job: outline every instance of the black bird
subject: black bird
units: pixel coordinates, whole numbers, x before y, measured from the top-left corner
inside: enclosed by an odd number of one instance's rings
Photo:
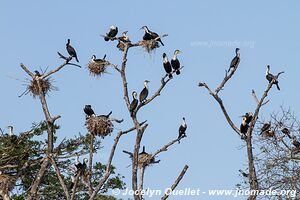
[[[178,76],[180,73],[180,63],[178,59],[177,60],[177,56],[180,52],[181,54],[181,51],[177,49],[177,50],[174,51],[174,54],[172,59],[171,62],[172,67],[174,71]]]
[[[184,137],[186,137],[186,133],[187,125],[185,119],[185,117],[183,117],[183,119],[182,123],[179,128],[179,134],[178,139],[179,139],[178,143],[180,144],[180,139]]]
[[[105,41],[109,41],[110,39],[115,37],[117,35],[118,31],[118,27],[114,26],[110,26],[110,28],[108,32],[104,38]]]
[[[97,116],[100,117],[108,119],[112,113],[112,111],[111,111],[106,115],[101,115]]]
[[[147,26],[144,26],[140,29],[144,29],[145,33],[143,37],[143,40],[155,40],[161,43],[162,46],[164,46],[164,45],[161,39],[158,34],[149,30]]]
[[[35,76],[40,77],[41,75],[39,71],[37,70],[34,71],[35,75]]]
[[[88,117],[95,116],[95,114],[91,106],[92,105],[85,105],[84,109],[83,109],[85,113],[87,116]]]
[[[266,123],[265,122],[261,128],[261,134],[263,134],[265,132],[269,131],[271,127],[271,123],[269,122]]]
[[[66,47],[67,51],[70,56],[75,58],[78,63],[79,61],[77,57],[76,51],[75,50],[70,44],[70,39],[68,39],[67,42]]]
[[[143,102],[145,101],[147,97],[149,92],[148,89],[148,83],[151,81],[145,80],[144,83],[144,87],[142,91],[140,92],[139,99],[141,103],[145,103]]]
[[[163,53],[163,65],[166,72],[170,79],[173,78],[172,73],[172,68],[167,56],[166,53]]]
[[[247,118],[245,115],[242,120],[242,122],[240,126],[240,131],[245,137],[247,132],[248,131],[249,125],[247,122]]]
[[[235,53],[236,51],[236,56],[232,59],[228,72],[229,72],[231,68],[237,68],[239,64],[240,60],[240,49],[238,48],[236,48]]]
[[[138,103],[137,94],[134,90],[132,93],[132,95],[133,99],[131,103],[130,104],[129,111],[130,109],[131,117],[132,117],[134,112],[137,107]]]
[[[266,78],[269,82],[270,84],[273,80],[273,84],[275,84],[276,85],[278,90],[280,90],[280,87],[279,86],[277,77],[270,73],[270,67],[271,66],[267,65],[266,76]]]
[[[291,140],[292,137],[290,136],[290,132],[288,128],[284,127],[285,128],[281,128],[281,132],[288,136]]]
[[[293,136],[291,142],[296,148],[300,148],[300,142],[298,141],[297,140],[295,136]]]
[[[91,59],[93,63],[94,62],[97,63],[101,63],[105,62],[106,55],[106,53],[102,59],[97,59],[95,55],[93,55]]]
[[[246,117],[246,121],[245,122],[249,125],[253,118],[253,113],[249,112],[245,113],[246,114],[242,117]]]
[[[249,174],[246,173],[240,169],[239,170],[239,171],[243,177],[248,178]]]

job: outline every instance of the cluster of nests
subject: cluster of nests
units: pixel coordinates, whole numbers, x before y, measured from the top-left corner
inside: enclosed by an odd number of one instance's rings
[[[113,128],[114,126],[110,119],[106,117],[100,116],[90,116],[86,121],[86,126],[89,132],[90,133],[95,136],[100,136],[103,138],[113,132]]]
[[[32,94],[33,97],[39,96],[40,93],[39,92],[40,90],[39,89],[38,80],[36,79],[34,79],[30,81],[30,83],[27,87],[28,91]],[[52,86],[50,78],[46,78],[44,79],[39,79],[40,84],[42,91],[43,94],[46,94],[53,89],[55,88]]]
[[[106,69],[110,64],[106,59],[105,61],[105,56],[103,59],[99,59],[93,58],[91,60],[88,64],[88,69],[91,75],[96,76],[100,76],[105,73],[106,73]]]
[[[143,40],[139,42],[139,45],[143,47],[144,47],[145,51],[149,53],[153,50],[159,47],[159,42],[158,44],[157,40],[153,39],[151,40]]]
[[[15,185],[16,179],[15,177],[10,175],[0,174],[0,191],[5,194],[9,193],[8,192],[12,190]]]

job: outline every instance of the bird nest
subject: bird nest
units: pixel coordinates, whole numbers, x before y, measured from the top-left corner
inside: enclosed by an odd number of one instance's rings
[[[4,175],[6,174],[1,174],[0,177],[0,191],[1,191],[6,194],[13,189],[14,185],[15,185],[16,179],[14,176]]]
[[[144,47],[145,51],[149,53],[155,49],[159,47],[159,45],[157,41],[155,40],[143,40],[139,42],[139,45],[143,47]]]
[[[125,44],[121,41],[119,41],[118,45],[117,43],[117,47],[120,51],[124,51],[125,47]]]
[[[88,69],[89,69],[91,75],[97,76],[101,76],[102,74],[106,73],[106,69],[108,65],[109,65],[111,64],[107,61],[103,60],[102,62],[98,62],[90,61],[88,65]]]
[[[145,154],[140,154],[139,157],[138,164],[140,168],[146,167],[155,162],[154,158],[151,159],[152,155],[151,154],[143,153]]]
[[[31,93],[33,97],[39,96],[40,92],[38,82],[39,80],[41,88],[43,94],[46,94],[53,89],[54,89],[54,88],[51,83],[50,78],[45,78],[47,79],[38,79],[40,80],[35,79],[31,80],[30,83],[27,88],[30,93]]]
[[[86,125],[89,132],[90,133],[95,136],[100,136],[103,138],[113,132],[113,128],[114,126],[110,119],[105,117],[89,117],[86,122]]]

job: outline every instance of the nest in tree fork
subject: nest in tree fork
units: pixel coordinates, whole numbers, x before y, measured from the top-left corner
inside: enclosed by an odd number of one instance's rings
[[[100,76],[105,73],[106,73],[106,68],[111,64],[108,61],[104,60],[97,62],[91,61],[88,63],[88,67],[90,74],[96,76]]]
[[[114,126],[110,119],[105,117],[101,117],[97,116],[98,117],[89,117],[86,122],[87,130],[88,128],[89,133],[95,136],[100,136],[103,138],[113,132],[113,128]]]
[[[27,88],[32,95],[34,97],[39,96],[40,92],[38,82],[39,80],[41,88],[43,94],[46,94],[53,89],[54,89],[54,88],[51,83],[50,78],[45,78],[47,79],[38,79],[40,80],[35,79],[31,80],[30,83]]]
[[[139,45],[143,47],[144,47],[145,51],[149,53],[153,50],[159,47],[159,43],[155,40],[143,40],[139,42]]]
[[[146,167],[150,165],[151,164],[155,163],[155,159],[153,157],[151,160],[152,155],[147,153],[142,153],[144,154],[140,154],[139,157],[138,164],[140,168]]]
[[[8,175],[2,174],[0,174],[0,191],[1,191],[5,194],[6,194],[12,190],[14,186],[16,181],[16,177]]]

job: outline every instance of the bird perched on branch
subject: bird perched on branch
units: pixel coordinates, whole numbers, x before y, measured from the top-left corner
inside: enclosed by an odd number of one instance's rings
[[[70,44],[70,39],[68,39],[67,42],[66,47],[67,51],[70,56],[75,58],[78,63],[79,61],[77,57],[77,54],[75,50]]]
[[[139,99],[141,103],[145,103],[144,102],[147,98],[149,92],[148,87],[148,83],[151,81],[145,80],[144,83],[144,87],[142,91],[140,92]]]
[[[132,93],[132,96],[133,98],[130,104],[129,110],[130,112],[132,118],[134,112],[137,107],[138,103],[137,94],[134,90]]]
[[[147,26],[144,26],[140,29],[142,29],[146,32],[145,33],[143,37],[143,40],[155,40],[161,43],[162,46],[164,46],[164,45],[160,37],[157,33],[150,31]]]
[[[292,138],[290,134],[290,130],[289,129],[285,127],[281,127],[280,129],[282,133],[289,137],[291,140]]]
[[[297,140],[295,136],[293,136],[291,142],[296,148],[300,148],[300,142],[298,141]]]
[[[83,176],[85,175],[85,171],[87,168],[88,159],[86,158],[83,159],[83,163],[81,163],[79,159],[79,155],[77,155],[77,157],[75,165],[76,170],[75,175],[75,176],[72,176],[71,179],[71,183],[69,187],[69,189],[72,189],[75,183],[75,177],[77,177],[79,174],[79,176]]]
[[[87,116],[87,118],[94,116],[95,116],[95,114],[91,106],[92,105],[85,105],[84,109],[83,109],[85,113]]]
[[[166,54],[167,53],[163,53],[163,65],[165,70],[167,74],[170,79],[173,78],[172,73],[172,67],[170,63]]]
[[[35,76],[40,77],[41,75],[39,71],[37,70],[34,71],[35,75]]]
[[[249,112],[245,113],[244,117],[246,117],[246,122],[249,126],[251,121],[252,121],[253,117],[253,113]]]
[[[179,133],[178,140],[179,138],[178,142],[180,145],[180,139],[183,139],[181,138],[186,137],[186,134],[187,124],[185,120],[185,117],[183,117],[183,119],[182,123],[179,128]]]
[[[171,63],[174,73],[175,71],[178,76],[180,73],[180,63],[177,57],[178,54],[182,52],[181,51],[177,49],[177,50],[174,51],[174,54],[172,59],[171,62]]]
[[[236,51],[236,56],[232,59],[228,72],[233,68],[234,69],[238,67],[240,60],[240,49],[238,48],[236,48],[235,53]]]
[[[271,126],[271,122],[267,122],[266,124],[265,122],[261,128],[261,134],[262,134],[270,130]]]
[[[118,27],[114,26],[110,26],[108,33],[106,33],[106,36],[104,38],[105,41],[109,41],[110,40],[116,36],[118,32]]]
[[[276,85],[278,90],[280,90],[280,88],[278,82],[278,78],[272,74],[270,72],[270,67],[271,66],[267,65],[266,75],[266,79],[270,82],[268,83],[274,82],[272,83]]]
[[[247,123],[247,117],[245,116],[243,116],[241,125],[240,126],[240,132],[244,135],[242,136],[246,136],[249,126],[249,123]]]

